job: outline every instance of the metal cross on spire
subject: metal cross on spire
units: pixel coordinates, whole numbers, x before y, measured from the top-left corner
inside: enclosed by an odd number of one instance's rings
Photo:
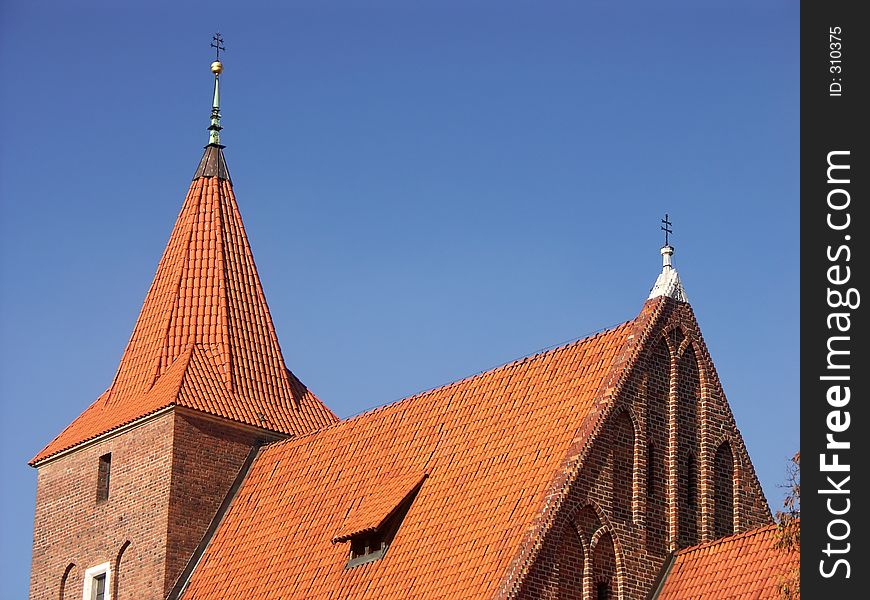
[[[672,229],[670,228],[672,224],[669,220],[668,214],[666,212],[664,219],[661,220],[662,225],[661,228],[665,233],[665,247],[669,247],[669,235],[673,233]]]
[[[221,124],[219,84],[219,77],[223,70],[223,65],[219,59],[221,51],[225,51],[222,35],[217,31],[210,46],[216,49],[216,60],[210,65],[210,69],[214,75],[214,90],[211,117],[211,121],[208,128],[209,132],[209,145],[220,146],[220,138]]]
[[[679,302],[688,302],[686,294],[676,270],[673,266],[673,261],[674,249],[670,244],[669,236],[673,233],[672,224],[666,212],[661,222],[661,229],[665,235],[664,246],[659,250],[662,257],[662,270],[655,283],[648,298],[651,299],[661,296],[667,296]]]
[[[220,60],[220,51],[225,51],[224,41],[220,32],[216,32],[210,45],[211,47],[215,48],[216,54],[215,60],[218,61]]]

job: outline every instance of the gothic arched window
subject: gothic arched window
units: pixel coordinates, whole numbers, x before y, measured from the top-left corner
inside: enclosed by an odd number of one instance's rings
[[[584,569],[584,557],[582,544],[576,529],[570,523],[563,529],[557,553],[558,579],[558,600],[573,600],[582,597],[582,593]]]
[[[694,347],[690,344],[685,350],[678,363],[676,424],[677,428],[678,484],[678,531],[680,547],[691,546],[698,542],[700,514],[699,503],[699,472],[697,458],[699,451],[699,432],[700,428],[699,413],[701,391],[699,367]]]
[[[81,596],[81,590],[76,579],[75,567],[76,568],[75,562],[67,565],[67,566],[61,578],[58,596],[59,600],[66,600],[73,599],[78,600]]]
[[[613,541],[610,533],[605,533],[598,539],[592,552],[593,558],[593,580],[596,598],[610,598],[615,596],[617,572],[616,560]]]
[[[635,429],[627,411],[622,411],[616,418],[613,424],[612,456],[613,476],[613,515],[616,520],[632,520],[632,504],[633,492]]]
[[[732,534],[734,530],[734,464],[733,453],[729,442],[725,441],[718,448],[715,454],[713,467],[714,473],[714,534],[716,538],[724,537]]]
[[[650,354],[646,366],[645,374],[646,386],[646,434],[648,446],[647,463],[647,489],[645,506],[646,520],[646,546],[648,553],[665,554],[667,538],[666,497],[667,487],[666,450],[668,446],[668,401],[670,390],[670,352],[665,340],[661,339]]]

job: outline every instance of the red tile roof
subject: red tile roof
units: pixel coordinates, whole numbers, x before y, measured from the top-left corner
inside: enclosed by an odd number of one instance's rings
[[[602,393],[611,386],[614,369],[623,370],[623,356],[638,331],[635,320],[594,336],[401,401],[304,436],[264,447],[196,568],[182,597],[186,600],[215,600],[228,597],[264,598],[465,598],[492,597],[524,537],[545,502],[550,486],[585,418],[595,418]],[[384,558],[346,570],[350,543],[335,543],[375,527],[427,475]]]
[[[111,387],[79,417],[33,459],[31,464],[165,407],[179,405],[285,434],[299,434],[333,423],[337,418],[286,368],[229,179],[217,177],[199,177],[193,180]]]
[[[417,472],[411,472],[402,476],[398,476],[388,480],[380,480],[372,482],[370,493],[359,494],[349,509],[342,525],[332,539],[333,543],[346,542],[356,535],[380,529],[383,525],[426,479],[428,475]]]
[[[714,598],[719,600],[736,599],[771,599],[780,598],[780,583],[790,570],[799,565],[799,553],[775,548],[777,525],[769,525],[757,529],[679,551],[659,593],[656,598],[660,600],[688,600]]]

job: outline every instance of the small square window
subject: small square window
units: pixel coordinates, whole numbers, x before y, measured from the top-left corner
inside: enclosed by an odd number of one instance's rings
[[[351,539],[351,559],[356,558],[363,555],[367,553],[366,548],[366,540],[363,536],[359,536]]]
[[[383,557],[386,552],[388,546],[382,533],[375,531],[352,538],[350,559],[345,567],[348,568],[377,560]]]
[[[111,453],[109,453],[99,457],[97,484],[97,501],[99,502],[106,501],[109,497],[111,466]]]
[[[93,578],[91,600],[106,600],[105,596],[106,588],[106,574],[104,573]]]
[[[100,565],[87,569],[85,573],[84,581],[83,600],[111,600],[110,585],[111,577],[110,568],[110,564],[107,562]]]
[[[355,559],[379,553],[385,549],[385,545],[383,535],[376,531],[365,535],[356,537],[352,539],[351,548],[351,559]]]

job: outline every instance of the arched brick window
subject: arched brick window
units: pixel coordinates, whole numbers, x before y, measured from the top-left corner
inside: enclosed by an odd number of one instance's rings
[[[697,458],[699,450],[699,410],[701,390],[698,364],[693,346],[689,345],[678,362],[677,399],[678,475],[678,534],[680,547],[690,546],[698,543],[698,536],[700,515],[698,462]]]
[[[121,600],[121,579],[126,573],[122,573],[122,565],[125,572],[130,560],[122,561],[131,543],[129,540],[123,543],[119,549],[114,562],[113,588],[111,596],[112,600]],[[126,587],[123,592],[127,592]]]
[[[680,474],[678,504],[679,526],[679,544],[681,548],[698,544],[698,520],[697,516],[699,512],[698,473],[697,459],[694,453],[686,450],[678,459]]]
[[[575,527],[579,534],[588,545],[591,541],[592,537],[597,530],[601,528],[602,524],[595,510],[591,505],[587,505],[580,510],[575,518]]]
[[[613,500],[612,513],[614,519],[628,521],[632,520],[632,503],[633,493],[635,429],[628,412],[623,410],[616,416],[611,430],[613,434],[612,444],[613,488]]]
[[[593,551],[593,573],[594,599],[610,600],[617,597],[617,568],[613,542],[610,533],[606,533],[598,539]]]
[[[714,487],[714,534],[716,538],[724,537],[730,535],[734,532],[734,464],[733,453],[729,442],[725,441],[718,448],[715,454],[713,471]]]
[[[583,597],[582,596],[584,558],[582,545],[578,534],[573,525],[568,524],[563,530],[559,542],[557,554],[558,582],[558,591],[557,596],[558,600],[575,600]]]
[[[671,330],[668,335],[672,343],[672,347],[678,349],[681,345],[685,338],[684,333],[678,328],[674,328],[676,329]]]
[[[654,348],[648,359],[645,372],[646,386],[646,409],[647,461],[645,514],[646,530],[646,547],[648,552],[660,555],[665,553],[667,538],[666,497],[667,489],[666,450],[668,446],[668,401],[670,386],[670,352],[663,338]]]
[[[79,600],[81,597],[81,585],[75,569],[76,567],[75,563],[69,563],[65,569],[60,581],[59,591],[58,596],[59,600],[65,600],[74,599]]]

